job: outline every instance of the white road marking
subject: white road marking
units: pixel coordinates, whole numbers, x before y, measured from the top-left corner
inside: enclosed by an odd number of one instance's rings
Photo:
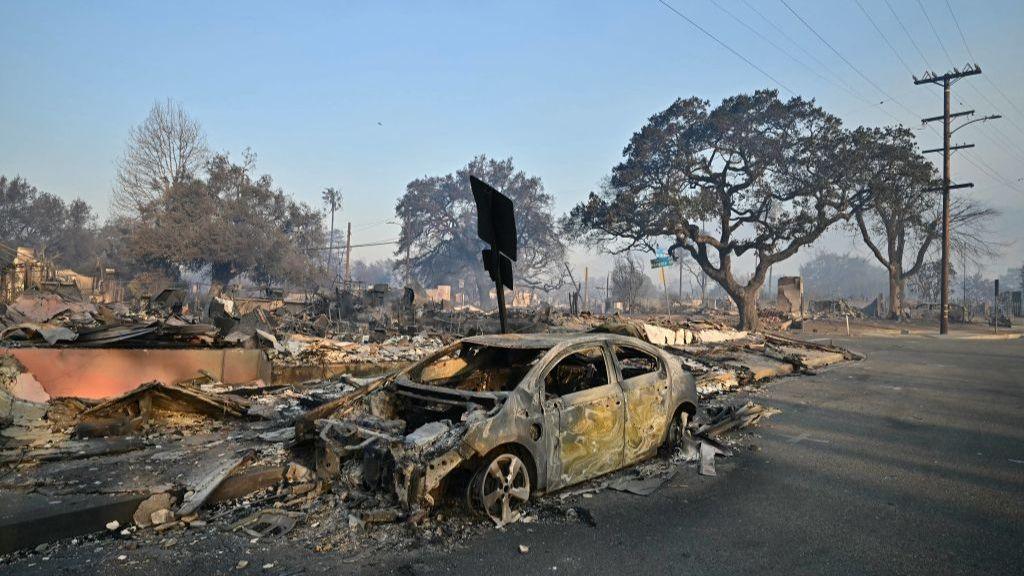
[[[805,440],[818,443],[824,444],[828,444],[831,442],[827,440],[811,438],[808,433],[803,433],[798,436],[794,437],[788,437],[791,444],[796,444],[800,442]]]

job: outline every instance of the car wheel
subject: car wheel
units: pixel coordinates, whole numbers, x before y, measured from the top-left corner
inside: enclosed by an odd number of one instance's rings
[[[517,521],[521,514],[521,510],[529,500],[531,489],[529,472],[524,462],[513,453],[503,453],[495,456],[488,461],[477,471],[469,485],[469,500],[475,509],[485,514],[499,526]]]
[[[665,445],[666,452],[670,455],[674,455],[677,450],[681,450],[683,459],[689,461],[691,454],[695,455],[697,450],[697,445],[689,429],[689,419],[690,415],[684,410],[680,410],[678,415],[670,425]]]

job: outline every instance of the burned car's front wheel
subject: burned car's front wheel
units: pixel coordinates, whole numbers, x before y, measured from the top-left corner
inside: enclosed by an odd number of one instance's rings
[[[531,491],[530,475],[526,465],[518,456],[512,453],[500,453],[490,458],[475,474],[469,484],[468,491],[469,503],[475,509],[487,515],[498,525],[503,525],[517,520],[529,499]]]

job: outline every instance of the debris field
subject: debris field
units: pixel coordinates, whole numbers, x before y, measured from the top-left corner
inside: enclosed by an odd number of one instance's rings
[[[24,350],[80,351],[77,338],[48,344],[22,321],[7,329],[10,347],[0,354],[0,415],[3,443],[0,453],[0,498],[11,503],[0,527],[0,545],[4,554],[33,554],[62,542],[112,538],[166,544],[228,532],[254,539],[291,539],[313,550],[362,557],[398,543],[449,544],[511,522],[560,521],[594,522],[579,499],[604,488],[645,496],[681,472],[715,476],[715,457],[731,456],[737,432],[773,415],[774,408],[733,401],[731,393],[773,377],[804,373],[858,356],[843,349],[771,335],[742,333],[709,321],[677,322],[568,317],[564,322],[548,319],[542,334],[470,337],[459,341],[447,334],[345,339],[345,334],[286,333],[275,327],[254,328],[248,343],[270,366],[270,375],[313,366],[313,378],[292,382],[273,379],[225,382],[216,371],[200,370],[181,380],[136,382],[129,390],[102,398],[53,394],[17,357]],[[612,433],[625,457],[610,459],[601,451],[572,454],[573,433],[543,434],[495,415],[527,410],[570,415],[567,399],[593,391],[566,388],[561,398],[547,397],[545,409],[520,402],[526,374],[551,351],[594,344],[637,351],[613,359],[625,382],[653,374],[652,360],[682,368],[674,377],[692,383],[695,401],[680,429],[669,430],[673,414],[653,408],[618,423]],[[506,437],[556,438],[522,475],[533,498],[516,503],[516,479],[500,484],[468,468]],[[142,320],[151,331],[120,330],[121,342],[194,353],[196,346],[239,350],[216,329],[185,329],[194,342],[183,346],[174,316]],[[48,297],[25,317],[81,335],[101,324],[103,312],[64,307],[64,302]],[[584,349],[554,371],[564,382],[547,381],[547,386],[580,386],[581,378],[599,378]],[[578,417],[589,426],[603,421],[599,410]],[[89,350],[96,355],[115,354],[125,349],[107,345]],[[491,463],[511,479],[516,462]],[[511,508],[493,495],[503,487]],[[558,425],[538,414],[539,428]],[[685,435],[664,449],[670,433]],[[637,392],[633,404],[652,396]],[[366,378],[366,365],[379,367]]]

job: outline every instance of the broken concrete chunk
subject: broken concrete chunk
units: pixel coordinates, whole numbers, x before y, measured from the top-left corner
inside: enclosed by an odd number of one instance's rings
[[[694,331],[694,340],[698,343],[704,344],[722,342],[741,339],[746,337],[748,333],[745,331],[738,331],[730,329],[703,329]]]
[[[676,330],[675,337],[675,345],[678,346],[690,345],[693,342],[694,338],[693,332],[684,328]]]
[[[677,344],[676,339],[676,331],[649,324],[643,324],[643,327],[647,341],[653,344],[666,346]]]
[[[170,510],[165,508],[153,512],[150,519],[152,524],[156,526],[166,524],[175,520],[175,514]]]
[[[133,522],[138,526],[144,528],[156,524],[164,523],[162,522],[154,522],[153,517],[157,511],[169,509],[174,505],[175,499],[170,493],[158,493],[143,501],[139,506],[133,516]]]

